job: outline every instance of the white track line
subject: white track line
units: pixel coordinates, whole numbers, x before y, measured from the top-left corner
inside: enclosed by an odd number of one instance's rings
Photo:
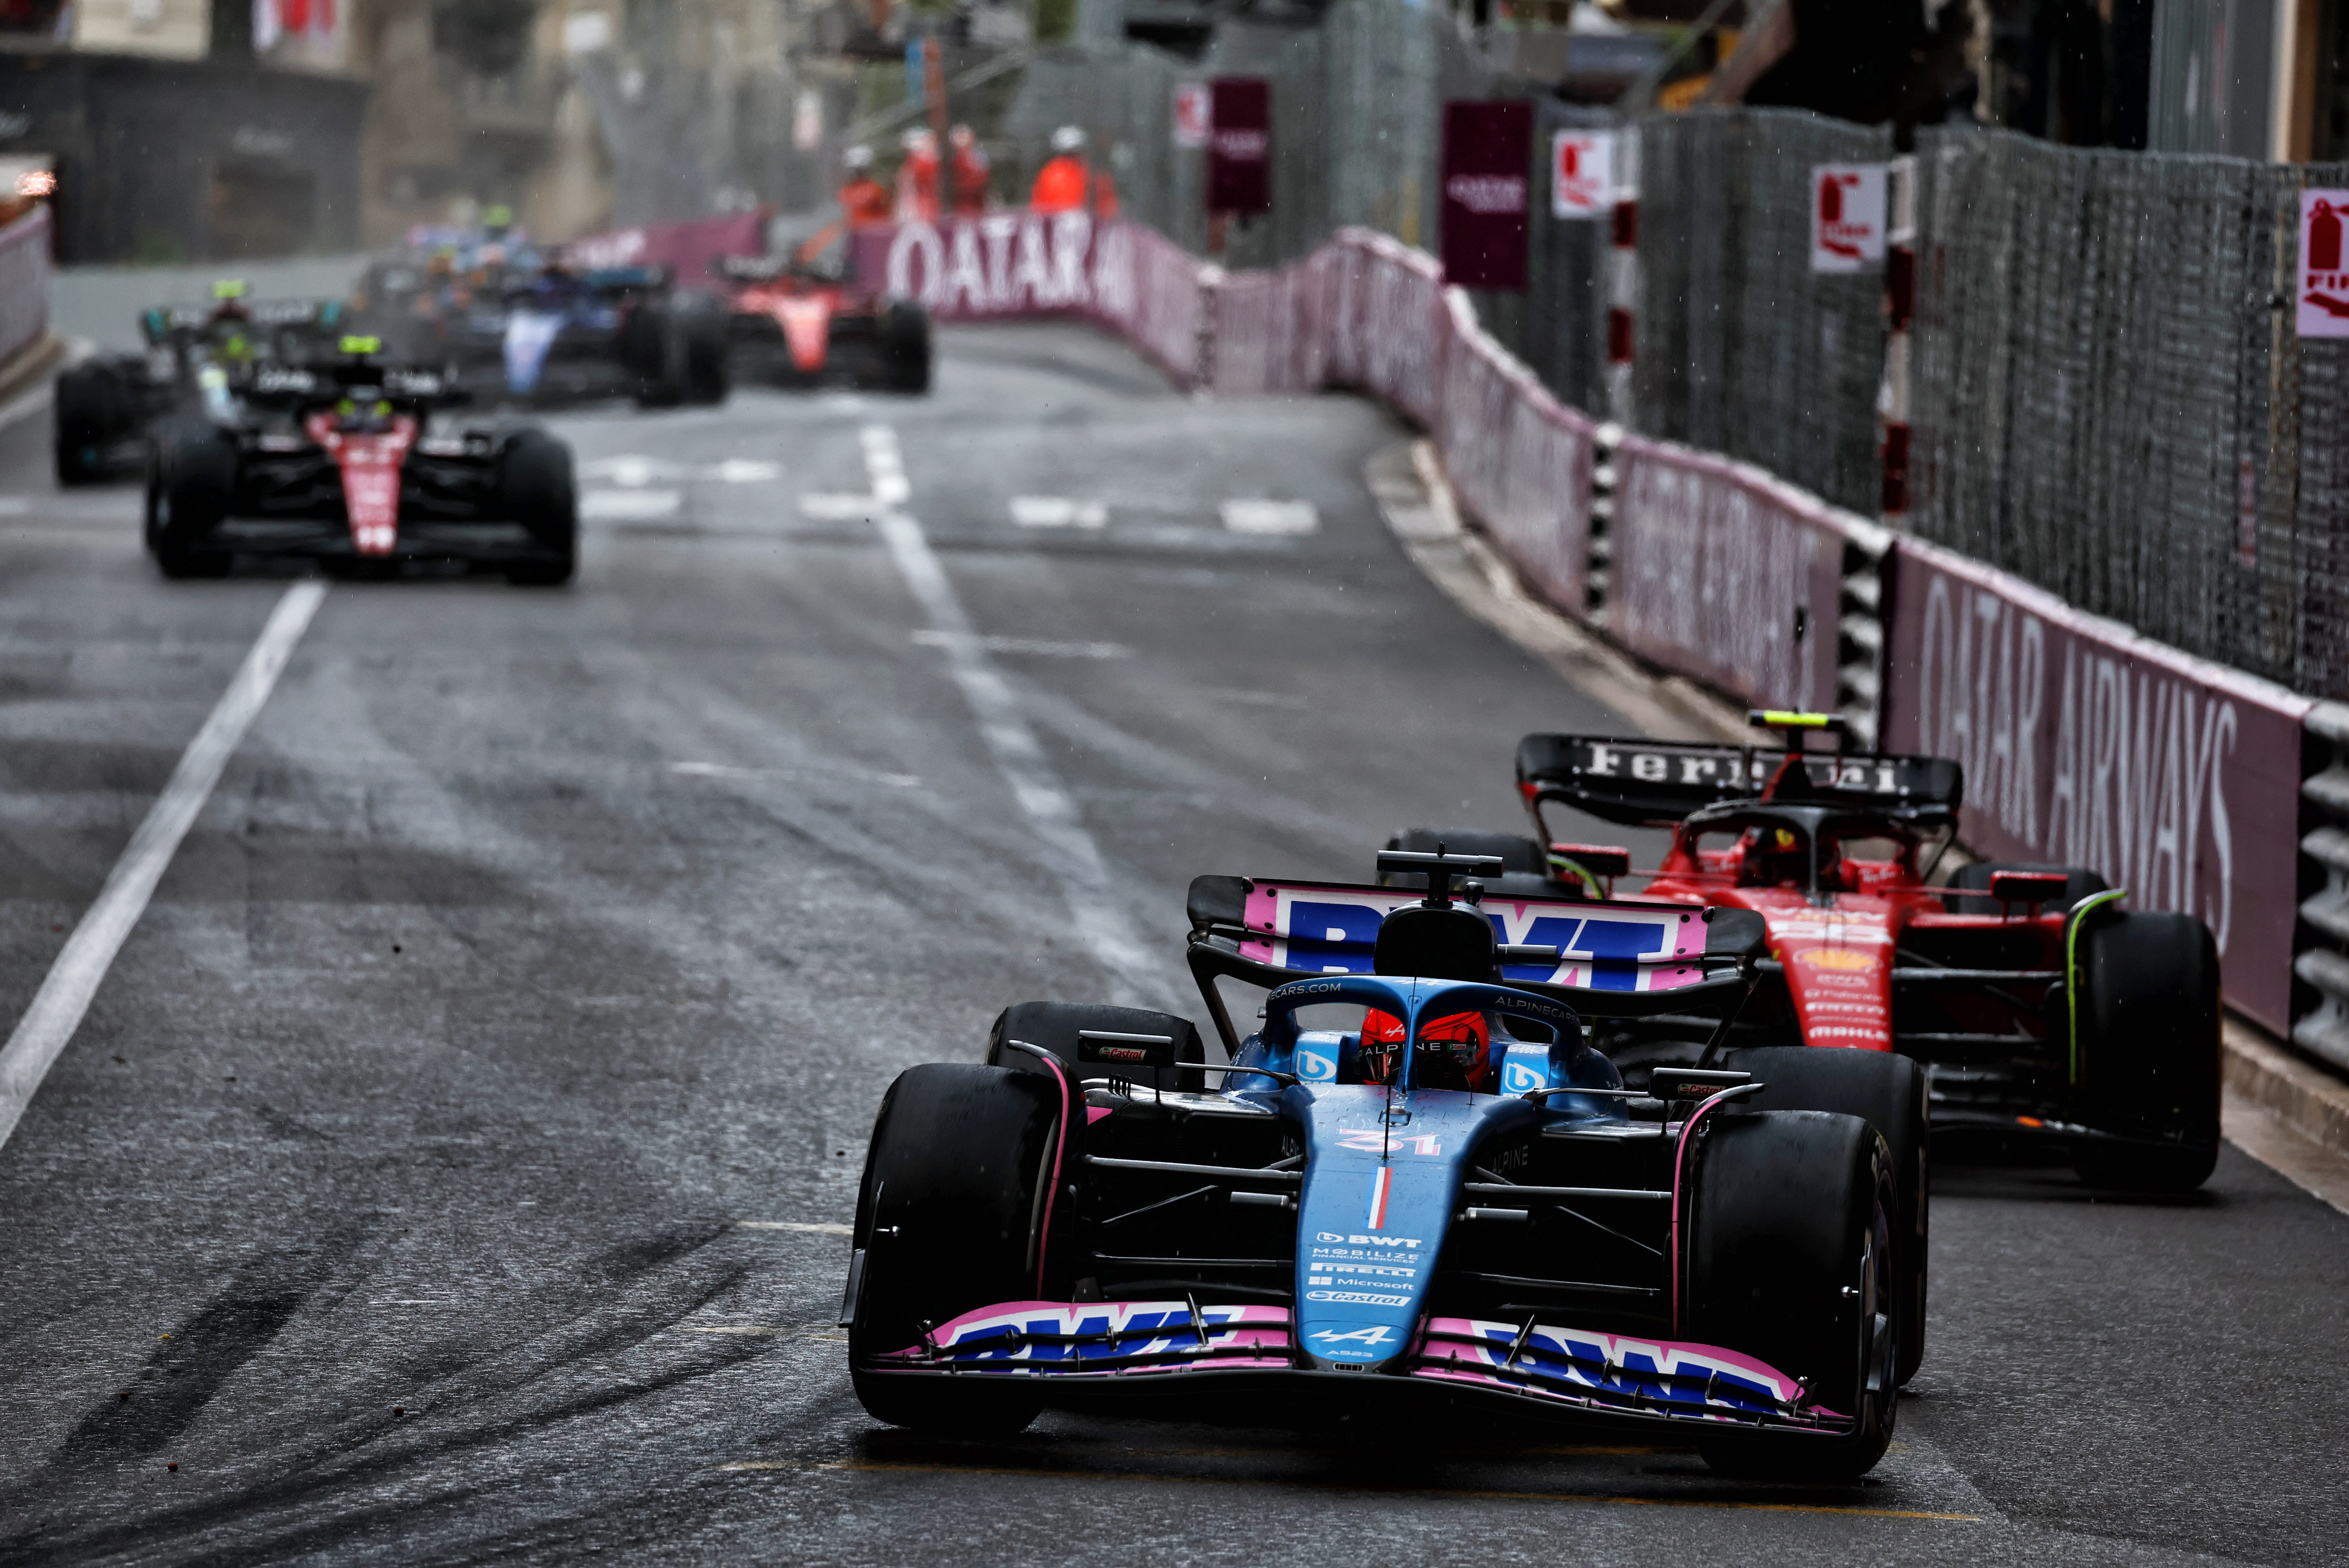
[[[325,597],[325,584],[305,580],[287,589],[221,700],[183,754],[169,781],[56,960],[35,998],[0,1053],[0,1145],[5,1145],[52,1064],[74,1034],[119,950],[136,924],[167,867]]]
[[[1159,965],[1140,940],[1113,891],[1101,854],[1003,677],[996,669],[916,519],[904,508],[911,494],[894,429],[873,423],[862,431],[877,528],[901,576],[929,620],[949,670],[977,721],[982,739],[1043,846],[1045,864],[1061,886],[1080,938],[1109,977],[1113,1001],[1149,1005],[1158,991]]]

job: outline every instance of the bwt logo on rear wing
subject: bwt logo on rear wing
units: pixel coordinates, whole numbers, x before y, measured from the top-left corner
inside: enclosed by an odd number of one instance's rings
[[[1671,989],[1702,981],[1708,928],[1700,912],[1682,905],[1574,901],[1486,897],[1477,909],[1492,924],[1499,943],[1555,947],[1558,961],[1503,964],[1503,983],[1543,983],[1604,991],[1642,992]],[[1371,974],[1379,925],[1389,912],[1423,901],[1421,890],[1250,879],[1242,922],[1251,935],[1239,942],[1240,956],[1279,968],[1330,974]]]
[[[1517,753],[1518,786],[1532,807],[1555,800],[1609,821],[1632,826],[1669,826],[1706,806],[1762,797],[1791,760],[1798,763],[1804,781],[1791,789],[1781,784],[1781,797],[1923,815],[1953,814],[1962,800],[1962,778],[1959,764],[1951,759],[1888,753],[1793,752],[1780,745],[1744,746],[1661,742],[1635,738],[1538,734],[1524,737]]]

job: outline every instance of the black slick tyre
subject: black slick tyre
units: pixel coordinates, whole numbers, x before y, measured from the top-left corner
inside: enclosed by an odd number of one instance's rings
[[[1810,1402],[1851,1418],[1850,1429],[1838,1433],[1730,1429],[1698,1438],[1699,1451],[1713,1469],[1730,1474],[1823,1481],[1855,1479],[1875,1466],[1889,1444],[1897,1415],[1897,1324],[1892,1311],[1891,1233],[1897,1212],[1890,1153],[1875,1129],[1857,1117],[1816,1111],[1729,1112],[1717,1111],[1695,1150],[1685,1210],[1685,1337],[1748,1354],[1806,1384]]]
[[[208,421],[193,417],[170,421],[156,431],[150,450],[146,532],[148,545],[163,576],[176,580],[225,576],[233,558],[216,538],[235,491],[238,453],[232,437]]]
[[[928,1331],[967,1311],[1035,1296],[1056,1163],[1063,1101],[1058,1086],[1040,1075],[975,1064],[935,1064],[914,1067],[899,1076],[884,1098],[868,1151],[854,1229],[848,1323],[852,1381],[861,1404],[877,1421],[945,1434],[978,1435],[1018,1431],[1032,1421],[1041,1405],[1017,1374],[896,1374],[874,1365],[874,1358],[920,1345]]]
[[[1895,1383],[1905,1386],[1920,1365],[1925,1345],[1930,1224],[1930,1129],[1927,1075],[1920,1064],[1908,1057],[1879,1052],[1805,1046],[1737,1048],[1723,1054],[1722,1068],[1749,1073],[1766,1087],[1736,1104],[1751,1110],[1817,1110],[1858,1116],[1871,1124],[1884,1139],[1890,1157],[1898,1210],[1893,1238],[1893,1271],[1898,1330]]]
[[[647,409],[675,407],[684,397],[684,343],[675,314],[667,302],[645,302],[633,306],[622,327],[617,347],[622,365],[636,384],[634,398],[638,407]]]
[[[932,379],[932,348],[930,323],[926,311],[909,301],[899,300],[888,304],[882,312],[877,329],[877,339],[887,389],[914,394],[927,393]]]
[[[54,394],[55,463],[57,481],[63,487],[98,483],[108,477],[107,450],[132,432],[132,412],[128,392],[116,370],[103,364],[85,364],[67,369],[57,377]]]
[[[533,428],[516,431],[501,457],[497,485],[499,510],[529,532],[534,556],[507,568],[508,580],[526,586],[559,586],[575,575],[577,556],[577,513],[573,458],[569,446],[545,431]]]
[[[989,1064],[1024,1072],[1049,1073],[1050,1067],[1007,1044],[1016,1040],[1049,1052],[1059,1061],[1071,1085],[1089,1078],[1113,1076],[1140,1086],[1151,1086],[1170,1092],[1198,1092],[1208,1075],[1179,1064],[1206,1063],[1203,1044],[1195,1025],[1186,1019],[1150,1010],[1113,1005],[1032,1002],[1006,1007],[990,1027],[985,1060]],[[1081,1032],[1172,1039],[1172,1049],[1138,1043],[1105,1043],[1112,1048],[1144,1052],[1164,1064],[1081,1059]]]
[[[697,294],[681,296],[674,306],[673,318],[679,341],[679,400],[689,406],[716,406],[725,403],[730,389],[729,361],[731,326],[730,314],[725,303],[709,295]]]
[[[2078,992],[2071,1000],[2075,1032],[2073,1064],[2078,1119],[2088,1127],[2134,1141],[2125,1143],[2081,1142],[2075,1147],[2075,1168],[2088,1184],[2146,1192],[2185,1192],[2201,1186],[2215,1167],[2220,1135],[2220,1009],[2219,961],[2211,932],[2199,919],[2183,913],[2135,911],[2091,916],[2073,938]]]

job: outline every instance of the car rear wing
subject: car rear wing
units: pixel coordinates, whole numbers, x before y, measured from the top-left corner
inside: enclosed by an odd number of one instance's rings
[[[1486,896],[1476,908],[1494,926],[1502,951],[1501,983],[1563,1002],[1585,1019],[1733,1018],[1752,991],[1766,945],[1763,919],[1750,911],[1673,903]],[[1216,982],[1221,976],[1268,988],[1331,974],[1371,972],[1378,925],[1389,912],[1422,902],[1421,890],[1345,883],[1202,875],[1191,884],[1187,908],[1193,936],[1185,957],[1229,1050],[1239,1044]]]
[[[1538,822],[1541,805],[1556,801],[1614,824],[1667,827],[1708,806],[1765,797],[1869,809],[1927,821],[1952,817],[1962,801],[1962,769],[1952,759],[1883,753],[1808,752],[1776,744],[1745,746],[1565,734],[1532,734],[1522,739],[1516,757],[1519,789]]]
[[[341,299],[238,300],[245,320],[257,328],[314,326],[323,331],[334,331],[340,324],[347,307]],[[154,306],[141,313],[141,334],[151,346],[168,343],[176,332],[198,329],[209,324],[221,305],[215,304]]]

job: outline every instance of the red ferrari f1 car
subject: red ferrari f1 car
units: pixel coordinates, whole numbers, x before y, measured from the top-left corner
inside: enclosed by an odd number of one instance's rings
[[[1783,738],[1747,747],[1561,734],[1527,735],[1517,749],[1517,781],[1537,837],[1416,830],[1393,841],[1402,848],[1439,836],[1468,853],[1504,853],[1516,879],[1592,894],[1630,868],[1628,850],[1555,842],[1544,812],[1563,805],[1619,825],[1671,828],[1671,846],[1639,897],[1754,911],[1765,921],[1770,959],[1745,1027],[1775,1027],[1812,1046],[1900,1053],[1926,1066],[1933,1131],[2060,1142],[2088,1182],[2142,1190],[2190,1190],[2212,1171],[2219,1137],[2220,994],[2217,947],[2206,924],[2189,914],[2125,909],[2126,894],[2086,867],[1995,863],[1967,865],[1937,885],[1931,873],[1955,837],[1962,773],[1951,759],[1847,751],[1841,719],[1772,711],[1751,716]],[[1804,736],[1829,738],[1833,750],[1805,749]]]
[[[912,394],[929,390],[932,337],[927,314],[916,304],[854,287],[793,254],[775,257],[727,257],[713,264],[712,273],[735,287],[729,366],[736,379],[792,389],[835,384]]]

